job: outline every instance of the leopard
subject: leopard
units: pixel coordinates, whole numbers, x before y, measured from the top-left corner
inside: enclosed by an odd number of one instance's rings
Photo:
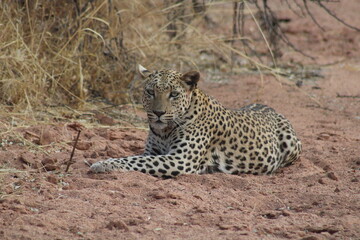
[[[149,131],[143,154],[119,158],[112,158],[94,163],[90,167],[90,173],[101,173],[115,171],[137,171],[157,177],[166,178],[172,178],[182,174],[200,174],[220,172],[237,175],[243,174],[264,175],[273,174],[280,168],[290,165],[298,159],[302,150],[302,146],[289,120],[269,106],[255,103],[235,110],[226,108],[218,101],[201,90],[198,86],[200,75],[199,71],[190,71],[183,74],[174,70],[169,69],[150,71],[138,64],[138,70],[143,82],[143,106],[148,119]]]

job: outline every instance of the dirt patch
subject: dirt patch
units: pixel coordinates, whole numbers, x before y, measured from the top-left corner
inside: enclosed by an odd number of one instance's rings
[[[329,23],[323,20],[329,32],[322,32],[306,19],[289,22],[287,30],[298,46],[318,56],[319,63],[339,63],[323,67],[324,78],[317,81],[304,81],[300,88],[282,84],[270,77],[265,77],[263,84],[257,76],[238,75],[221,83],[207,81],[205,75],[200,87],[230,108],[236,108],[255,101],[269,105],[289,118],[303,143],[303,154],[299,161],[271,176],[255,176],[247,175],[235,176],[223,174],[201,175],[184,175],[174,179],[163,180],[136,172],[101,174],[88,174],[88,164],[107,158],[139,154],[143,151],[147,131],[135,128],[118,128],[113,119],[107,119],[103,124],[114,125],[97,128],[85,127],[80,136],[72,165],[68,173],[64,173],[77,132],[66,123],[34,126],[17,130],[17,134],[34,147],[33,151],[25,150],[24,146],[9,139],[1,139],[0,165],[4,171],[0,172],[0,239],[7,239],[260,239],[354,239],[359,237],[360,211],[360,93],[359,77],[360,67],[359,50],[359,33],[347,29],[333,20]],[[360,26],[359,11],[359,4],[347,2],[339,4],[338,13],[355,26]],[[290,52],[284,57],[294,60],[299,59],[307,61],[303,56]],[[320,9],[316,16],[326,19],[325,14]]]

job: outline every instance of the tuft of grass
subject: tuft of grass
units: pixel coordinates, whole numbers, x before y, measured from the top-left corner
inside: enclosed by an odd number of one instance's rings
[[[85,106],[90,98],[100,96],[116,104],[129,102],[140,97],[134,93],[139,84],[135,75],[136,64],[140,62],[150,68],[168,67],[187,68],[197,68],[200,53],[205,52],[229,61],[232,47],[228,43],[231,32],[214,32],[209,25],[205,10],[217,9],[220,4],[227,5],[227,1],[216,2],[213,9],[211,2],[204,6],[188,4],[192,1],[168,1],[166,5],[161,1],[140,0],[128,1],[93,0],[74,1],[66,0],[60,4],[56,1],[0,1],[0,67],[0,103],[12,111],[32,112],[46,106],[69,105],[77,110]],[[224,13],[214,12],[218,15],[226,13],[226,7]],[[222,47],[224,43],[229,46]]]
[[[175,68],[184,71],[198,68],[213,67],[230,72],[234,69],[234,54],[239,61],[259,71],[269,72],[274,75],[284,75],[280,69],[271,67],[246,54],[240,42],[255,43],[251,38],[232,34],[233,8],[234,1],[206,1],[174,0],[167,1],[155,0],[114,1],[108,0],[83,0],[79,1],[67,0],[61,2],[37,0],[0,1],[0,113],[20,113],[36,120],[36,113],[52,107],[63,106],[76,110],[92,109],[90,101],[98,97],[114,104],[135,103],[141,98],[138,89],[141,84],[135,73],[136,64],[140,63],[150,69],[165,68]],[[273,57],[271,48],[260,26],[254,16],[258,10],[244,1],[246,8],[241,12],[254,21],[253,25],[257,27],[263,38],[263,43]]]
[[[0,175],[5,174],[19,173],[23,173],[27,171],[23,171],[16,169],[11,168],[5,169],[0,168]]]

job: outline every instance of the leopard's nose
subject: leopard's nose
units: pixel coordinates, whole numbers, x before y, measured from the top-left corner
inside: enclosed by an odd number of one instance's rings
[[[153,111],[153,113],[159,117],[160,117],[165,114],[165,111]]]

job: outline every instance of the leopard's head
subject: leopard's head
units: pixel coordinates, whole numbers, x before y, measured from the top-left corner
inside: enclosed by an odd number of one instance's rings
[[[151,72],[139,64],[138,70],[144,80],[143,106],[147,114],[150,126],[154,129],[160,130],[160,131],[174,124],[179,124],[182,118],[190,107],[192,95],[197,86],[200,76],[199,72],[195,71],[188,72],[184,74],[171,70],[164,70]]]

